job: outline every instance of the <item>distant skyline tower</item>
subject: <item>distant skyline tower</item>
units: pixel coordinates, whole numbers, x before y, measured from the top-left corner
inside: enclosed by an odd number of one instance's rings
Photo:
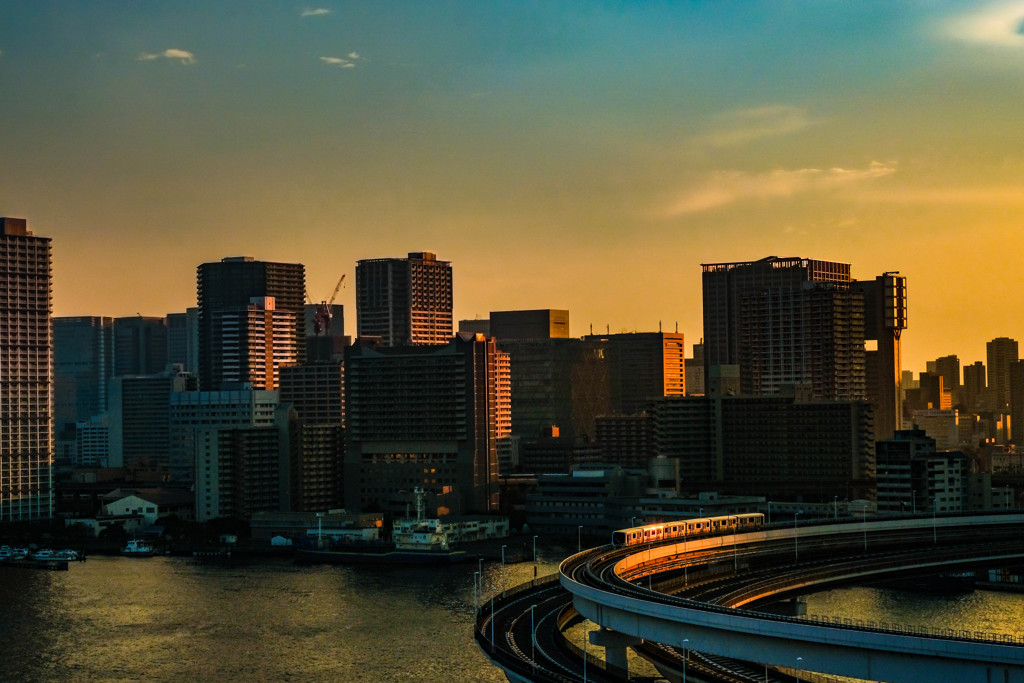
[[[896,272],[887,272],[872,280],[854,281],[853,287],[863,295],[864,317],[864,340],[874,342],[874,348],[865,351],[866,380],[866,396],[874,407],[875,439],[887,439],[902,428],[902,358],[901,335],[908,324],[907,283],[905,277]]]
[[[1019,360],[1018,351],[1018,341],[1005,337],[1000,337],[987,342],[986,347],[987,357],[988,385],[993,391],[995,398],[997,411],[1003,411],[1010,402],[1010,365]]]
[[[304,339],[305,267],[301,264],[256,261],[251,257],[226,257],[220,261],[201,264],[197,269],[197,299],[199,311],[199,378],[201,391],[219,391],[225,379],[220,375],[226,350],[225,339],[220,333],[216,321],[227,311],[246,311],[253,298],[274,297],[276,311],[290,314],[294,330],[293,339],[298,340]],[[296,363],[304,362],[305,346],[300,343],[296,349]]]
[[[359,260],[356,269],[356,300],[357,332],[360,337],[379,336],[385,346],[447,344],[454,337],[452,268],[449,261],[440,261],[434,252],[410,252],[407,258],[391,258]]]
[[[28,228],[26,219],[1,217],[0,266],[4,272],[0,282],[0,372],[2,376],[0,383],[0,521],[47,519],[53,515],[52,467],[53,369],[51,239],[34,235]]]

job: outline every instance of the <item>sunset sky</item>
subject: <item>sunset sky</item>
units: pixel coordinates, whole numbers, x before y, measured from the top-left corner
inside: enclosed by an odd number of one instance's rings
[[[312,298],[327,298],[344,272],[347,331],[355,334],[354,262],[430,249],[454,265],[455,318],[485,317],[491,309],[568,308],[574,336],[594,331],[682,331],[690,344],[701,339],[700,264],[790,255],[849,262],[858,280],[895,270],[908,277],[909,327],[904,336],[904,366],[918,372],[930,358],[956,353],[964,364],[984,359],[984,342],[997,336],[1024,338],[1024,2],[864,1],[516,2],[177,2],[6,0],[0,7],[0,215],[26,217],[35,233],[54,238],[54,315],[161,315],[195,305],[195,266],[232,255],[305,263]]]

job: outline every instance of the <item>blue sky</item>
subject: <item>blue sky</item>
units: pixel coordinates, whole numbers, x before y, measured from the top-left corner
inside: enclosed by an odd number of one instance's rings
[[[921,371],[925,360],[956,352],[964,363],[983,358],[985,340],[1024,334],[1019,304],[1024,165],[1020,112],[1024,111],[1024,2],[511,2],[67,2],[5,2],[0,8],[0,120],[6,162],[0,168],[0,214],[25,217],[34,231],[54,238],[56,315],[157,315],[195,305],[195,266],[230,255],[306,263],[310,295],[324,297],[357,260],[431,249],[454,263],[457,318],[516,308],[569,308],[574,331],[679,329],[694,343],[701,337],[700,263],[793,255],[850,262],[858,279],[897,269],[909,278],[910,327],[905,337],[906,366]],[[350,288],[340,296],[355,332]]]

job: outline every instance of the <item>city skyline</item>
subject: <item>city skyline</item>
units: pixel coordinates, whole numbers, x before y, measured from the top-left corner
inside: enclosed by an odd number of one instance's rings
[[[825,2],[676,5],[401,3],[380,5],[174,2],[152,5],[38,2],[9,4],[0,13],[0,80],[8,99],[0,115],[11,163],[0,172],[2,215],[27,218],[30,230],[53,239],[54,315],[163,315],[195,305],[196,266],[243,253],[260,260],[305,263],[310,296],[325,299],[343,272],[350,282],[336,301],[354,310],[355,261],[431,250],[453,266],[455,320],[501,310],[557,308],[571,311],[572,334],[679,329],[691,345],[701,338],[700,264],[792,256],[850,262],[855,280],[897,270],[908,278],[909,325],[904,337],[904,368],[920,373],[928,360],[955,353],[964,365],[984,358],[987,340],[1020,336],[1024,318],[1007,303],[1021,278],[1012,256],[1018,250],[1024,155],[1019,151],[1024,2],[855,5]]]

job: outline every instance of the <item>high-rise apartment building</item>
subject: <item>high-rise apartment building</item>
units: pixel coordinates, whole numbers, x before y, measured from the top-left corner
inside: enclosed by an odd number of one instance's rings
[[[0,268],[2,272],[0,279],[0,392],[0,522],[52,518],[53,506],[52,469],[53,447],[53,369],[51,239],[32,234],[25,219],[2,217],[0,221]]]
[[[296,341],[304,338],[305,270],[303,265],[257,261],[249,257],[227,257],[218,262],[204,263],[197,267],[197,295],[199,315],[199,378],[202,391],[218,390],[238,379],[222,375],[224,367],[231,367],[231,362],[225,364],[225,356],[247,356],[249,351],[239,346],[249,335],[225,336],[221,327],[225,321],[239,321],[241,316],[247,318],[252,299],[273,297],[275,317],[288,316],[292,330],[289,338]],[[296,344],[294,362],[303,363],[305,352],[304,345]]]
[[[412,252],[405,258],[390,258],[362,260],[357,263],[356,280],[357,332],[360,337],[380,337],[384,346],[417,345],[446,345],[453,337],[453,304],[452,269],[449,261],[440,261],[433,252]]]
[[[739,365],[741,387],[744,394],[756,396],[777,394],[785,385],[810,385],[814,398],[821,399],[859,400],[865,396],[864,323],[863,295],[852,288],[849,264],[800,258],[768,257],[754,262],[703,264],[703,283],[705,363],[708,376],[716,366]]]
[[[211,313],[212,327],[220,343],[220,351],[212,366],[214,376],[218,378],[222,387],[239,383],[249,384],[253,389],[272,390],[277,388],[281,368],[298,364],[300,346],[296,336],[295,315],[293,311],[277,309],[274,297],[252,297],[246,307],[224,309]]]
[[[376,509],[403,514],[415,486],[428,492],[427,506],[441,514],[494,511],[498,502],[497,442],[499,438],[500,360],[494,340],[461,332],[445,346],[373,346],[364,340],[345,350],[346,441],[345,448],[345,505],[350,511]]]
[[[901,427],[901,331],[907,327],[906,279],[897,273],[886,273],[870,281],[853,281],[849,264],[801,258],[770,257],[754,262],[704,264],[703,273],[705,370],[709,385],[738,368],[742,394],[754,396],[777,395],[786,385],[803,385],[815,400],[870,400],[877,414],[875,427],[882,436]],[[864,342],[874,341],[870,350]]]
[[[1010,401],[1010,366],[1019,360],[1018,351],[1018,342],[1013,339],[1004,337],[994,339],[986,343],[988,378],[988,386],[992,389],[995,396],[997,412],[1005,410]]]
[[[341,359],[323,359],[281,369],[280,400],[294,409],[296,414],[297,446],[292,452],[291,475],[291,502],[293,511],[309,511],[324,512],[344,506],[343,473],[344,439],[344,365]]]

